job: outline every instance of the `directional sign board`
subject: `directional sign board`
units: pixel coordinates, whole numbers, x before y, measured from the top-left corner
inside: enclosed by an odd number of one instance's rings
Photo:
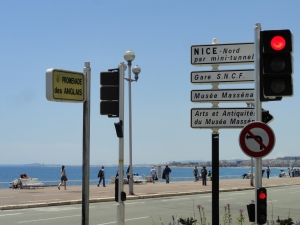
[[[192,90],[191,93],[191,101],[194,102],[204,103],[211,102],[253,102],[254,100],[254,89],[207,89],[203,90]]]
[[[206,129],[217,128],[221,129],[224,128],[243,128],[247,124],[251,122],[255,121],[255,115],[254,108],[191,108],[191,127],[194,128]]]
[[[79,72],[69,71],[57,69],[47,69],[46,74],[46,97],[49,101],[70,102],[85,102],[85,78],[83,73]]]
[[[228,65],[237,64],[254,64],[254,43],[232,43],[230,44],[222,44],[200,45],[195,45],[191,46],[191,64],[197,66],[204,66],[216,64]]]
[[[241,131],[239,138],[239,140],[240,146],[243,152],[250,157],[257,157],[255,158],[267,156],[272,150],[274,148],[275,142],[275,135],[272,129],[267,125],[261,122],[252,122],[244,127]]]
[[[254,69],[247,69],[243,70],[226,70],[206,71],[195,71],[191,72],[191,83],[197,85],[215,83],[229,84],[236,83],[254,83]]]

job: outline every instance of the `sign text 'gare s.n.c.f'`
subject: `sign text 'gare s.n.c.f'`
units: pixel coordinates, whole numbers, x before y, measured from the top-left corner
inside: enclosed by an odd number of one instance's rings
[[[202,71],[195,71],[191,72],[191,83],[197,85],[215,83],[225,83],[223,84],[229,83],[227,84],[236,83],[254,83],[254,69],[244,69],[242,70],[222,70]]]

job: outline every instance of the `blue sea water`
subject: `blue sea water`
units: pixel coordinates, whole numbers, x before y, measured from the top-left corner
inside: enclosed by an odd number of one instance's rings
[[[60,179],[60,171],[61,167],[41,166],[32,166],[14,165],[12,166],[0,165],[0,188],[4,188],[8,187],[10,182],[19,177],[21,173],[25,173],[29,176],[34,178],[38,178],[38,180],[43,182],[46,184],[50,184],[54,185],[59,183]],[[250,171],[250,167],[221,167],[219,170],[220,179],[242,179],[242,175]],[[193,167],[188,168],[172,167],[171,166],[172,172],[170,176],[172,181],[193,180]],[[68,180],[68,185],[81,185],[82,177],[82,166],[67,166],[65,167],[67,174]],[[133,173],[137,174],[141,176],[149,176],[150,167],[133,167]],[[108,183],[111,176],[115,176],[118,169],[117,167],[105,167],[105,172],[106,182]],[[92,166],[90,169],[90,184],[96,184],[98,172],[100,168]],[[274,176],[279,174],[281,169],[285,169],[286,173],[286,168],[271,168],[271,175]],[[212,170],[208,166],[207,171]],[[128,167],[124,168],[124,172],[126,172],[127,168]],[[256,168],[253,168],[254,173]],[[162,165],[162,170],[164,167]],[[265,173],[264,177],[267,175]]]

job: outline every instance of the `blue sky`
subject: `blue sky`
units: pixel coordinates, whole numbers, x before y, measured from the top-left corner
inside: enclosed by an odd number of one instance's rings
[[[118,139],[115,132],[114,123],[118,119],[110,119],[99,114],[100,90],[99,72],[118,67],[119,62],[124,62],[123,53],[130,48],[136,55],[133,65],[140,65],[141,71],[138,82],[132,83],[133,164],[140,163],[161,163],[184,160],[211,160],[211,129],[191,129],[190,124],[190,109],[197,107],[211,108],[211,104],[195,104],[190,101],[190,91],[196,89],[210,89],[212,85],[196,86],[190,83],[190,72],[197,70],[211,70],[211,67],[196,68],[190,64],[190,46],[200,44],[211,44],[213,38],[218,38],[219,44],[228,43],[254,42],[254,24],[260,22],[263,30],[282,29],[290,29],[294,36],[294,96],[278,102],[263,103],[263,108],[268,109],[275,119],[270,125],[276,136],[276,146],[266,158],[275,158],[279,156],[299,156],[299,131],[300,121],[298,117],[300,96],[298,90],[299,84],[297,63],[300,51],[298,41],[300,34],[298,19],[299,1],[140,1],[11,1],[2,1],[0,18],[1,86],[0,92],[1,110],[0,137],[0,164],[34,163],[78,165],[82,164],[82,146],[83,104],[51,102],[46,99],[45,73],[48,68],[55,68],[83,72],[84,62],[90,62],[92,71],[91,84],[91,104],[90,161],[92,165],[118,164]],[[239,148],[238,138],[241,129],[220,129],[220,159],[249,159]],[[129,164],[128,123],[128,82],[125,83],[125,164]],[[219,107],[246,107],[246,103],[221,103]],[[233,88],[254,87],[254,85],[233,84],[235,85],[220,85],[219,88]],[[220,66],[219,69],[239,69],[237,66]],[[240,68],[253,68],[252,64]]]

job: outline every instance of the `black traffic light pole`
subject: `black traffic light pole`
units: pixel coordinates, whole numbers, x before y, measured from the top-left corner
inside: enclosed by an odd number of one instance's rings
[[[217,225],[221,224],[219,222],[219,135],[218,131],[212,133],[212,213],[213,211],[212,220],[212,225]]]

